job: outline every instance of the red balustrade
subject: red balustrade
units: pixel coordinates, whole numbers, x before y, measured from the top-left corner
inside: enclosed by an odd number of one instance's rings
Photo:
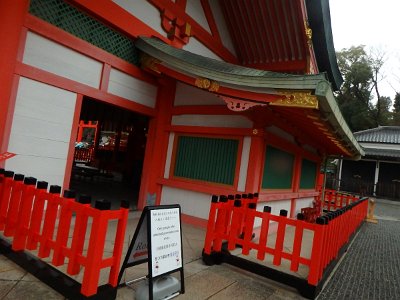
[[[12,238],[11,248],[15,251],[31,250],[40,258],[51,258],[51,264],[59,266],[65,263],[65,259],[68,258],[67,271],[68,275],[75,275],[84,267],[81,287],[81,294],[88,297],[96,294],[101,270],[105,268],[110,268],[108,283],[115,288],[118,283],[118,276],[128,214],[128,208],[126,204],[117,210],[110,210],[110,202],[96,201],[95,207],[90,206],[91,199],[82,195],[76,202],[74,193],[70,191],[64,191],[64,197],[60,197],[61,187],[52,185],[47,193],[47,182],[36,182],[35,178],[27,177],[0,169],[0,230],[6,236]],[[118,222],[111,256],[104,258],[104,249],[109,223],[112,219]],[[86,241],[87,252],[83,250]],[[68,239],[72,234],[72,239]],[[75,222],[71,221],[75,218]]]

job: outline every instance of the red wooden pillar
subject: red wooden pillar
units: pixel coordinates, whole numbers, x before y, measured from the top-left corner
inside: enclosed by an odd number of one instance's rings
[[[262,174],[261,174],[263,166],[264,158],[264,150],[265,144],[263,135],[265,131],[258,129],[253,129],[253,135],[251,138],[251,142],[249,159],[248,166],[246,183],[246,187],[245,189],[247,193],[253,193],[258,192],[261,186]]]
[[[302,162],[302,158],[300,155],[296,155],[295,160],[293,173],[292,188],[293,192],[297,193],[298,191],[299,193],[300,183],[301,172]],[[294,218],[295,217],[296,205],[296,199],[298,198],[293,198],[291,199],[290,218]]]
[[[11,117],[9,113],[13,112],[14,103],[15,99],[11,99],[16,61],[18,56],[18,52],[20,44],[20,38],[25,17],[27,13],[29,5],[29,0],[21,0],[17,1],[13,0],[0,0],[0,18],[1,22],[0,31],[0,65],[1,69],[0,76],[0,131],[0,152],[6,151],[7,147],[11,122]]]
[[[160,85],[158,89],[156,111],[157,109],[157,116],[150,120],[148,137],[145,154],[142,178],[138,204],[138,208],[142,210],[145,205],[148,197],[155,197],[155,204],[159,206],[161,199],[161,185],[157,183],[158,178],[163,178],[168,145],[169,133],[166,129],[171,123],[171,113],[175,97],[176,85],[175,80],[164,78],[159,80]]]

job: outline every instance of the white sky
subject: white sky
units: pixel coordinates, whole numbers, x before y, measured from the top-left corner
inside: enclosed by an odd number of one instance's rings
[[[396,90],[400,92],[400,0],[330,0],[330,5],[332,29],[335,47],[336,51],[353,46],[364,45],[368,48],[373,47],[386,53],[386,62],[384,66],[384,75],[386,77],[379,87],[382,95],[391,97],[392,101]]]

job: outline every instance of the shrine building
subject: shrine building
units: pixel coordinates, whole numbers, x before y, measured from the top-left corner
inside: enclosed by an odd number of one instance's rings
[[[274,214],[285,208],[293,218],[303,207],[309,206],[320,193],[317,180],[322,165],[328,157],[360,158],[363,152],[344,120],[333,95],[343,82],[336,59],[332,35],[328,0],[134,0],[1,0],[0,5],[1,28],[0,61],[0,153],[11,152],[17,155],[1,163],[0,167],[79,192],[82,184],[98,184],[98,190],[106,187],[117,194],[124,189],[117,184],[124,182],[132,208],[142,209],[146,205],[181,204],[184,221],[204,226],[208,217],[211,195],[259,193],[258,206],[270,205]]]

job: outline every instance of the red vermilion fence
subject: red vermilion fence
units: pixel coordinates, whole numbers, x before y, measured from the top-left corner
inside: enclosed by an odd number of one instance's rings
[[[330,210],[337,208],[316,219],[316,223],[305,222],[304,215],[299,214],[297,219],[287,218],[287,210],[281,210],[279,216],[271,214],[271,207],[265,206],[262,212],[256,210],[256,203],[247,199],[234,199],[234,197],[213,196],[210,211],[203,253],[203,260],[209,264],[214,264],[213,257],[223,261],[224,252],[235,249],[239,245],[242,249],[242,254],[247,255],[253,250],[258,260],[265,260],[266,256],[272,256],[272,264],[276,266],[281,265],[282,258],[290,261],[290,271],[297,272],[300,265],[306,265],[309,270],[307,279],[308,285],[317,286],[329,264],[338,257],[340,250],[348,243],[350,238],[367,216],[368,204],[367,198],[337,196],[332,193],[328,192],[328,199],[326,205]],[[302,249],[305,245],[303,241],[306,230],[312,232],[312,239],[310,240],[311,254],[302,256]],[[294,228],[293,244],[289,247],[285,244],[285,236],[289,226]],[[254,226],[255,222],[261,223],[259,229],[259,237],[255,239],[253,234],[255,230]],[[276,237],[268,234],[270,226],[277,226]],[[267,243],[270,238],[276,239],[271,243]]]
[[[90,207],[90,197],[80,197],[77,203],[74,199],[75,195],[70,191],[64,191],[64,196],[60,196],[61,186],[51,186],[47,192],[47,182],[36,182],[36,179],[0,169],[0,229],[5,237],[12,238],[12,250],[16,251],[27,250],[34,251],[39,258],[46,258],[51,257],[51,264],[55,266],[63,265],[68,258],[67,271],[68,275],[76,275],[84,268],[83,277],[81,285],[81,295],[90,296],[96,294],[98,286],[101,269],[110,268],[108,283],[113,287],[117,286],[118,276],[128,214],[128,207],[122,207],[117,210],[110,210],[110,202],[96,202],[96,207]],[[110,220],[118,221],[111,257],[103,257],[108,228]],[[73,215],[76,219],[73,225]],[[88,228],[91,223],[90,231]]]
[[[327,189],[324,193],[323,209],[327,210],[328,211],[334,211],[338,209],[346,206],[352,203],[353,203],[359,199],[358,197],[352,194],[345,193]]]

